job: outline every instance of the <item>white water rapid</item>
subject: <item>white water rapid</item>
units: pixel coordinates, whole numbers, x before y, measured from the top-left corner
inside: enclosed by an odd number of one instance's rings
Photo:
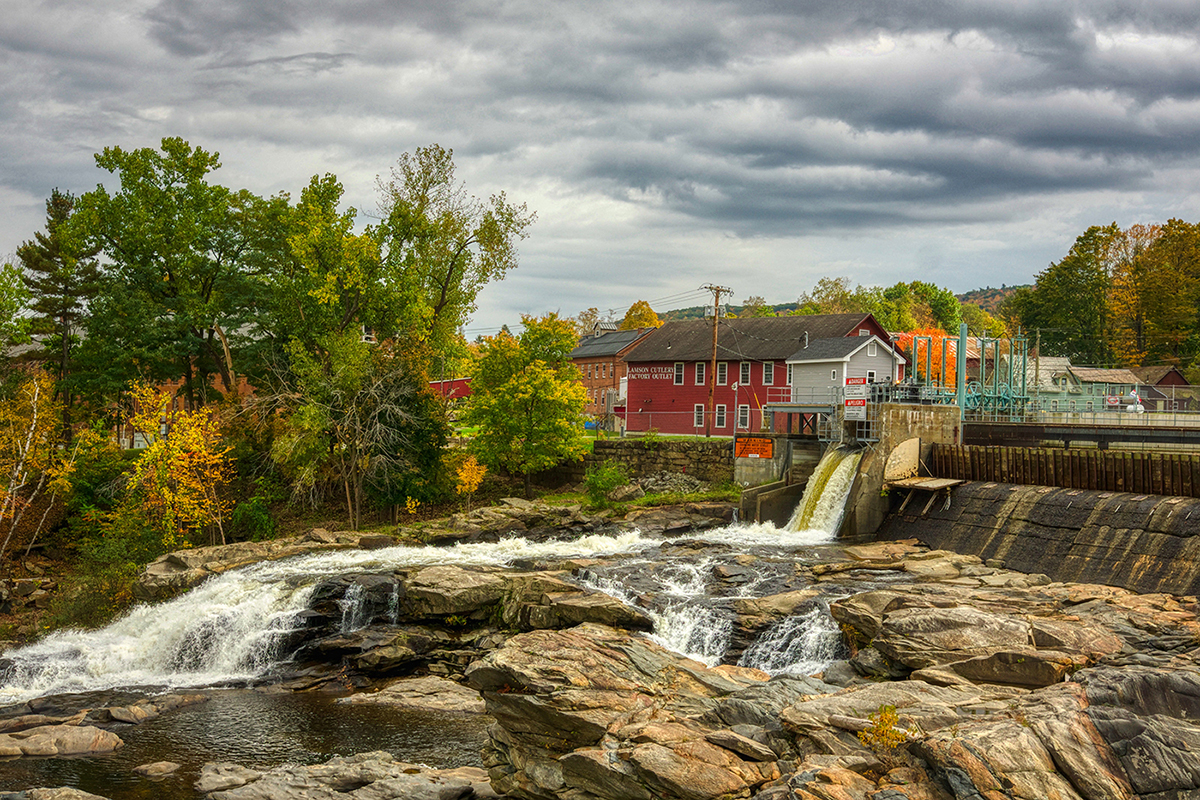
[[[732,591],[715,587],[714,571],[729,567],[735,553],[765,552],[790,575],[795,554],[833,540],[859,456],[826,455],[786,530],[767,524],[737,524],[669,539],[647,536],[637,531],[591,535],[567,541],[532,542],[523,538],[441,547],[396,547],[371,551],[337,551],[257,564],[217,576],[182,596],[161,604],[139,607],[103,629],[93,631],[61,630],[30,646],[5,653],[0,668],[8,662],[0,692],[0,705],[18,703],[42,695],[139,687],[155,690],[219,685],[255,680],[289,656],[285,650],[317,583],[326,578],[357,573],[385,573],[398,568],[434,564],[505,565],[524,560],[623,555],[618,567],[581,573],[580,582],[642,608],[656,623],[652,638],[668,648],[711,665],[719,662],[729,649],[733,629],[732,614],[713,600],[727,602],[767,591],[768,574],[744,576]],[[742,660],[772,672],[803,671],[832,659],[816,645],[833,622],[811,614],[779,623],[788,628],[768,632],[775,644],[749,648]],[[354,583],[342,601],[341,631],[350,632],[368,624]],[[693,547],[687,554],[660,551],[682,541],[710,543],[726,557],[722,562]],[[398,596],[394,589],[389,614],[395,622]]]

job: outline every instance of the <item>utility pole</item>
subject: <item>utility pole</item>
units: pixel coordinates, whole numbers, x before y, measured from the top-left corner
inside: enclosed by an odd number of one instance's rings
[[[705,433],[706,437],[711,437],[711,426],[715,411],[714,403],[718,338],[718,324],[720,308],[720,298],[722,294],[733,294],[730,288],[707,284],[700,288],[714,293],[713,333],[712,338],[712,350],[709,381],[709,395],[708,412],[706,416]]]

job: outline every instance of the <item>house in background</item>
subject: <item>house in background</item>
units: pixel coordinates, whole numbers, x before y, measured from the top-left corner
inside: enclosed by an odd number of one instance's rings
[[[846,337],[812,340],[808,344],[786,359],[788,370],[788,384],[791,388],[789,403],[820,402],[832,398],[832,403],[840,400],[840,393],[848,378],[865,378],[868,384],[879,383],[894,383],[900,380],[906,360],[897,350],[873,334],[868,337]]]
[[[601,332],[583,338],[569,356],[581,373],[581,379],[588,393],[588,403],[584,413],[593,416],[605,415],[613,407],[620,404],[622,381],[628,372],[624,356],[652,332],[654,328],[642,328],[634,330]],[[597,330],[602,325],[609,325],[613,323],[597,323]]]
[[[1145,386],[1153,387],[1163,395],[1163,399],[1154,410],[1171,411],[1195,410],[1200,407],[1200,402],[1197,401],[1197,387],[1192,385],[1176,366],[1160,366],[1137,367],[1130,369]]]
[[[1091,412],[1128,410],[1130,406],[1142,405],[1146,410],[1160,409],[1167,397],[1159,389],[1143,381],[1132,370],[1121,368],[1116,369],[1073,366],[1067,357],[1029,357],[1026,369],[1026,392],[1030,399],[1030,410],[1049,412]]]
[[[871,314],[840,314],[718,320],[716,350],[714,405],[711,418],[708,411],[710,374],[713,354],[713,320],[670,321],[649,334],[624,359],[628,366],[626,422],[628,432],[642,432],[652,429],[671,434],[703,434],[709,429],[713,435],[732,436],[737,431],[775,430],[777,422],[763,408],[772,392],[788,391],[788,359],[819,340],[861,337],[864,348],[870,338],[892,350],[892,340]]]

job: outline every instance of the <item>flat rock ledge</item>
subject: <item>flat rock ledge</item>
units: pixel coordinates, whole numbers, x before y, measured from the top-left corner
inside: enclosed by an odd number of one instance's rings
[[[210,763],[203,767],[194,789],[211,800],[324,800],[337,797],[349,797],[367,800],[403,799],[408,800],[468,800],[497,797],[488,782],[487,773],[480,768],[433,769],[396,760],[390,753],[379,751],[332,759],[322,764],[310,766],[287,765],[261,771],[229,763]]]
[[[852,674],[843,688],[812,678],[775,677],[736,667],[705,668],[638,635],[595,624],[519,634],[468,668],[467,675],[495,719],[484,756],[494,790],[520,800],[957,800],[1176,800],[1200,796],[1200,626],[1196,598],[1142,595],[1104,586],[1009,580],[993,587],[972,581],[924,582],[860,593],[834,602],[831,609],[856,655],[827,669],[826,676]],[[806,597],[789,593],[741,610],[756,617],[776,617],[803,605]]]
[[[485,704],[477,691],[445,678],[431,675],[422,677],[401,679],[388,684],[376,692],[355,694],[338,700],[342,704],[385,705],[416,710],[476,714],[485,713]]]
[[[396,544],[393,537],[353,532],[331,532],[318,528],[301,535],[264,542],[244,542],[176,551],[157,558],[144,569],[134,587],[134,594],[140,600],[150,602],[168,599],[195,587],[211,576],[233,569],[256,563],[321,551],[358,548],[375,549]]]

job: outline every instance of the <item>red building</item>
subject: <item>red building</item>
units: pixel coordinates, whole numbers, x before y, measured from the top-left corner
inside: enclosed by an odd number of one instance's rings
[[[627,375],[625,357],[641,341],[655,329],[642,328],[634,330],[603,332],[583,337],[576,348],[570,353],[570,358],[579,370],[581,379],[588,393],[588,404],[584,412],[592,416],[604,415],[609,407],[618,405],[618,398],[622,396],[621,382]]]
[[[716,380],[712,418],[708,418],[709,381],[713,350],[713,320],[666,322],[624,357],[628,367],[626,430],[633,432],[655,429],[668,434],[704,434],[708,425],[713,435],[732,436],[736,431],[756,431],[764,429],[763,405],[781,395],[790,382],[786,360],[813,340],[875,335],[889,345],[892,339],[870,314],[842,314],[718,320]],[[767,428],[778,427],[768,416]]]

